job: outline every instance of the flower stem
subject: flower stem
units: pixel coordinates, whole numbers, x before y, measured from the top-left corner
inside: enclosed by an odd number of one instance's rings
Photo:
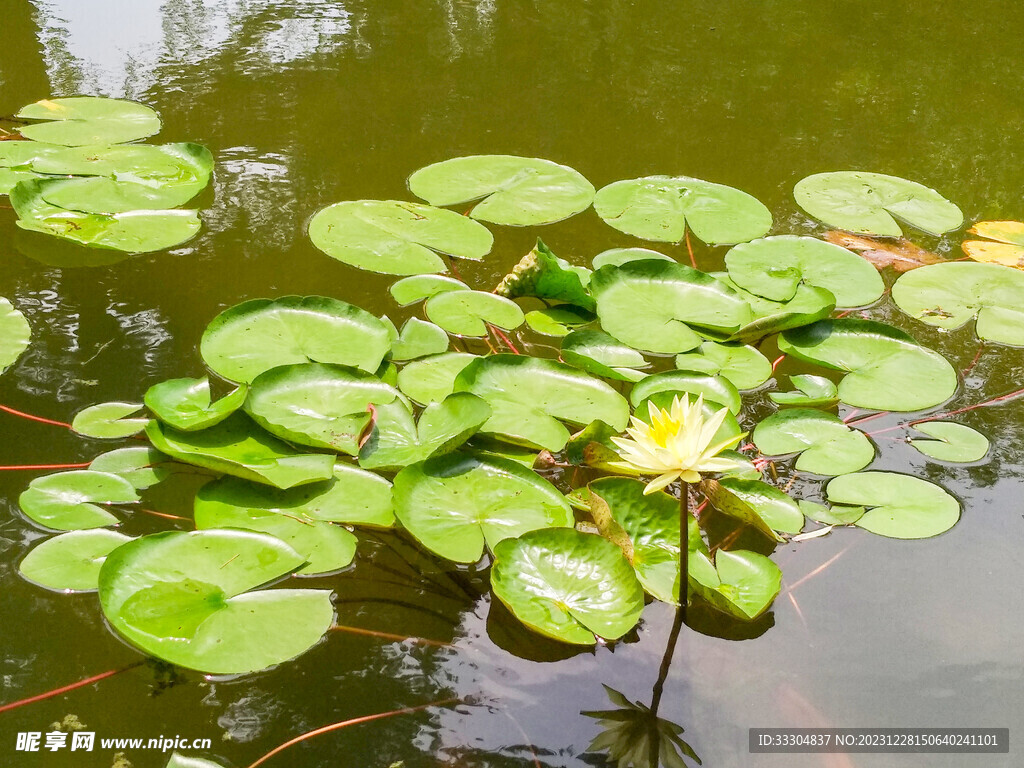
[[[679,556],[680,572],[680,578],[679,597],[681,617],[685,622],[686,610],[688,599],[688,535],[690,514],[689,509],[689,483],[682,481],[680,491],[680,509],[679,513],[680,525],[680,552]]]

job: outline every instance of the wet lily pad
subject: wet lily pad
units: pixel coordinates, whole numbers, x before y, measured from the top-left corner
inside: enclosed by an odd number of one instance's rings
[[[728,477],[720,480],[703,480],[702,488],[713,506],[720,512],[755,528],[772,540],[778,538],[775,532],[799,533],[804,526],[804,517],[796,501],[781,490],[762,481]]]
[[[47,177],[29,170],[0,167],[0,195],[9,195],[16,185],[21,182],[44,178]],[[3,142],[6,143],[23,143],[21,142]]]
[[[828,289],[800,283],[792,300],[777,302],[755,295],[736,286],[726,273],[715,273],[714,277],[734,291],[748,305],[753,319],[729,335],[712,332],[703,332],[718,341],[738,341],[746,343],[758,340],[770,334],[807,325],[828,317],[835,309],[836,299]]]
[[[615,182],[599,190],[594,201],[594,209],[604,221],[618,230],[644,239],[672,243],[682,241],[688,226],[698,238],[709,244],[732,244],[748,241],[765,235],[772,226],[772,216],[766,207],[755,198],[735,188],[687,177],[652,176]]]
[[[446,291],[433,296],[426,301],[424,309],[428,318],[446,331],[459,336],[480,337],[486,336],[488,323],[506,330],[515,329],[525,321],[524,314],[517,304],[504,297],[480,291],[468,291]]]
[[[184,431],[200,430],[214,425],[222,421],[241,407],[248,393],[248,387],[243,384],[214,403],[211,398],[209,378],[205,377],[200,379],[185,378],[168,380],[149,387],[144,397],[145,404],[158,419],[175,428]]]
[[[401,523],[426,547],[439,555],[455,562],[475,563],[483,556],[485,542],[492,550],[502,539],[513,538],[532,530],[555,527],[571,527],[574,523],[572,512],[561,493],[531,470],[515,462],[497,458],[478,458],[461,454],[449,454],[407,467],[396,475],[394,487],[395,512]]]
[[[592,263],[595,270],[605,266],[620,266],[631,261],[656,260],[675,262],[672,258],[660,252],[643,248],[614,248],[602,252],[594,257]]]
[[[690,585],[693,591],[716,609],[742,620],[752,621],[764,613],[779,593],[781,585],[781,572],[774,562],[759,553],[741,550],[718,550],[713,562],[703,553],[694,553],[690,560]]]
[[[792,375],[789,380],[798,390],[785,392],[772,392],[768,395],[771,400],[784,407],[789,406],[822,407],[834,405],[839,401],[838,390],[834,382],[824,377],[807,374]]]
[[[800,453],[795,465],[797,470],[823,475],[839,475],[860,471],[874,459],[875,453],[873,445],[863,433],[849,427],[836,416],[811,409],[796,408],[781,411],[760,422],[754,430],[752,440],[763,454],[771,456]]]
[[[70,97],[41,100],[23,107],[17,114],[18,118],[41,121],[20,128],[19,132],[27,139],[61,145],[72,146],[117,144],[138,140],[155,134],[160,131],[161,123],[156,112],[149,107],[132,101],[97,97]]]
[[[851,507],[865,507],[869,509],[856,521],[856,525],[877,534],[897,539],[915,539],[935,536],[952,528],[960,518],[960,506],[958,501],[941,487],[916,477],[888,472],[870,471],[836,477],[827,484],[826,491],[830,503]]]
[[[149,446],[133,446],[112,450],[97,457],[88,465],[90,470],[113,473],[122,476],[138,490],[143,490],[160,482],[171,474],[172,470],[166,465],[170,463],[170,458]]]
[[[556,256],[539,238],[536,245],[499,283],[494,290],[496,294],[511,299],[523,296],[535,297],[545,300],[563,302],[589,310],[594,310],[594,302],[586,288],[592,271],[584,267],[574,266]]]
[[[850,507],[839,505],[829,506],[805,500],[799,500],[799,508],[808,519],[827,525],[853,525],[866,513],[864,507]]]
[[[525,322],[530,329],[542,335],[560,337],[568,335],[572,330],[592,324],[596,319],[596,315],[588,310],[573,306],[564,304],[552,307],[529,311],[525,315]]]
[[[630,394],[630,401],[636,407],[644,400],[659,392],[688,393],[695,396],[703,394],[705,400],[729,408],[731,413],[738,414],[742,406],[741,397],[734,385],[727,378],[685,371],[668,371],[649,376],[634,386]]]
[[[16,361],[27,347],[31,336],[31,329],[23,314],[12,306],[10,301],[0,296],[0,374]]]
[[[578,330],[570,332],[563,340],[561,350],[562,360],[583,370],[603,377],[626,381],[637,381],[647,375],[636,369],[649,367],[647,360],[637,351],[623,344],[604,332],[592,330]]]
[[[257,299],[245,302],[222,312],[207,327],[201,340],[201,354],[208,367],[231,381],[250,382],[265,370],[286,364],[312,362],[348,365],[372,373],[377,371],[390,345],[389,332],[384,323],[369,313],[343,301],[319,296],[287,296],[275,300]]]
[[[138,493],[129,481],[116,474],[86,470],[74,470],[42,476],[35,479],[19,497],[18,506],[27,517],[45,527],[56,530],[78,530],[103,527],[117,523],[118,519],[103,507],[112,504],[129,504],[139,501]]]
[[[822,320],[812,325],[786,331],[779,339],[779,348],[784,353],[831,368],[848,372],[838,385],[840,400],[855,407],[905,412],[928,408],[941,403],[953,395],[957,387],[957,375],[944,357],[917,344],[912,337],[887,324],[871,321],[845,318],[834,320]]]
[[[443,400],[454,391],[455,380],[460,372],[479,356],[466,353],[445,353],[419,359],[408,364],[398,374],[398,387],[406,395],[416,402],[424,405]]]
[[[979,236],[988,239],[965,241],[962,245],[963,251],[972,259],[979,262],[999,264],[1020,269],[1024,268],[1024,222],[1014,221],[983,221],[976,224],[968,230],[968,234]]]
[[[422,357],[444,353],[449,347],[449,338],[445,331],[435,324],[413,317],[408,319],[402,328],[398,338],[392,345],[391,358],[397,361],[409,360]]]
[[[976,318],[975,332],[982,339],[1015,346],[1024,346],[1024,273],[1001,265],[966,262],[929,265],[906,273],[897,280],[892,289],[893,300],[905,313],[930,325],[945,329],[955,329]]]
[[[51,590],[67,592],[83,592],[97,589],[99,572],[102,564],[110,552],[132,539],[115,531],[101,529],[73,531],[53,537],[42,542],[30,551],[19,565],[19,571],[23,577],[34,583]]]
[[[176,665],[212,674],[240,674],[254,672],[294,658],[316,644],[334,621],[329,590],[282,589],[249,591],[286,575],[303,566],[304,558],[284,542],[269,535],[237,530],[205,530],[154,534],[127,543],[108,556],[99,574],[99,598],[105,617],[122,636],[147,653]]]
[[[387,274],[408,275],[445,272],[448,268],[439,253],[478,261],[490,252],[493,242],[492,234],[480,224],[455,212],[416,203],[397,201],[360,200],[337,203],[318,211],[309,223],[309,236],[315,246],[333,258],[358,268]]]
[[[926,456],[943,461],[952,462],[972,462],[981,460],[989,452],[989,441],[984,435],[965,425],[947,421],[931,421],[914,424],[914,429],[934,439],[912,438],[909,443]]]
[[[443,292],[457,290],[470,290],[468,286],[461,281],[442,275],[428,274],[412,275],[401,279],[392,284],[389,290],[395,300],[402,306],[406,306]]]
[[[586,209],[594,199],[594,187],[576,170],[547,160],[505,155],[477,155],[450,159],[427,166],[413,173],[408,180],[410,191],[433,205],[446,206],[480,200],[469,213],[472,218],[497,224],[520,226],[543,225],[567,218]]]
[[[566,528],[533,531],[517,538],[505,540],[495,548],[495,561],[491,570],[491,583],[495,595],[525,625],[546,636],[571,644],[588,645],[595,643],[598,638],[617,639],[633,628],[639,619],[643,606],[643,589],[630,565],[619,548],[602,537]]]
[[[933,235],[939,235],[958,228],[963,224],[963,215],[959,208],[932,189],[916,182],[883,174],[854,171],[842,171],[816,174],[803,179],[794,187],[794,196],[799,206],[810,215],[833,227],[858,233],[898,237],[903,234],[899,221]]]
[[[77,433],[84,436],[104,439],[123,438],[137,434],[143,430],[149,422],[149,418],[126,418],[137,413],[144,407],[142,403],[106,402],[87,407],[76,414],[72,421],[72,429]]]
[[[584,426],[599,419],[619,430],[625,429],[629,412],[627,401],[606,383],[585,374],[570,366],[545,359],[501,354],[474,361],[459,373],[455,383],[455,391],[467,391],[482,397],[492,409],[492,414],[483,427],[483,431],[501,435],[516,442],[553,451],[561,450],[571,435],[561,421]]]
[[[729,381],[739,390],[747,390],[757,388],[772,376],[771,362],[754,347],[740,344],[722,344],[706,340],[695,351],[675,356],[675,367],[680,370],[699,372],[723,377]]]

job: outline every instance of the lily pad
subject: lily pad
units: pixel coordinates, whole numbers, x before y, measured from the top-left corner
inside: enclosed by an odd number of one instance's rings
[[[455,380],[460,372],[479,356],[466,353],[445,353],[419,359],[405,366],[398,374],[398,387],[406,395],[416,402],[424,405],[443,400],[454,391]]]
[[[0,195],[9,195],[16,185],[24,181],[28,181],[36,179],[46,178],[44,175],[36,173],[30,170],[0,167]],[[6,143],[29,143],[27,142],[3,142]]]
[[[752,440],[762,453],[771,456],[800,453],[795,465],[795,469],[822,475],[840,475],[860,471],[874,459],[875,453],[873,445],[863,433],[849,427],[837,417],[817,410],[797,408],[781,411],[760,422],[753,432]]]
[[[41,121],[20,128],[19,132],[27,139],[61,145],[73,146],[117,144],[138,140],[155,134],[160,131],[161,123],[156,112],[149,107],[132,101],[97,97],[71,97],[67,98],[45,99],[23,107],[17,114],[18,118]]]
[[[596,319],[596,315],[588,310],[565,304],[530,311],[525,314],[525,322],[533,331],[542,335],[560,337],[568,335],[572,330],[592,324]]]
[[[965,425],[947,421],[929,421],[914,424],[914,429],[934,439],[914,438],[908,442],[925,455],[938,460],[957,463],[979,461],[989,452],[989,441],[984,435]]]
[[[170,463],[170,458],[149,446],[133,446],[112,450],[97,457],[88,465],[90,470],[113,473],[125,478],[138,490],[146,489],[160,482],[171,474],[172,470],[166,465]]]
[[[394,299],[402,306],[406,306],[446,291],[463,290],[470,290],[468,286],[463,282],[447,276],[432,274],[422,274],[405,277],[395,282],[389,289]]]
[[[497,458],[478,458],[461,454],[449,454],[407,467],[397,474],[394,486],[395,512],[400,522],[429,550],[454,562],[475,563],[482,557],[485,544],[493,550],[500,541],[538,529],[574,526],[571,509],[561,493],[531,470],[515,462]]]
[[[390,345],[388,329],[383,322],[364,310],[339,300],[316,296],[287,296],[275,300],[257,299],[245,302],[222,312],[207,327],[201,340],[201,355],[211,369],[232,381],[249,382],[265,370],[287,364],[312,362],[348,365],[372,373],[377,371]]]
[[[556,256],[539,238],[536,245],[493,290],[496,294],[511,299],[523,296],[529,296],[547,300],[563,302],[589,310],[594,310],[594,301],[586,288],[592,271],[584,267],[574,266]]]
[[[562,360],[587,372],[608,378],[626,381],[636,381],[648,375],[635,369],[649,367],[647,360],[637,351],[623,344],[604,332],[592,330],[578,330],[570,333],[563,339],[561,353]]]
[[[554,451],[562,450],[571,435],[561,421],[584,426],[598,419],[621,431],[628,421],[629,411],[627,401],[607,384],[566,365],[549,360],[522,356],[501,354],[473,361],[456,378],[455,391],[467,391],[482,397],[492,409],[492,415],[483,426],[482,431],[501,435],[515,442]]]
[[[105,617],[122,636],[147,653],[177,665],[213,674],[242,674],[258,671],[293,658],[315,645],[334,622],[329,590],[277,589],[249,591],[298,570],[305,560],[294,549],[273,536],[238,530],[205,530],[188,532],[169,532],[145,536],[116,549],[105,561],[99,575],[99,598]]]
[[[713,331],[728,336],[753,319],[749,304],[733,290],[709,275],[681,264],[647,260],[627,263],[619,267],[604,267],[595,272],[590,283],[590,289],[596,300],[597,312],[604,330],[634,349],[657,353],[677,353],[689,351],[699,346],[703,340],[694,329]]]
[[[966,241],[962,243],[962,249],[972,259],[979,262],[999,264],[1020,269],[1024,268],[1024,222],[1014,221],[983,221],[976,224],[968,230],[968,234],[976,235],[988,239]]]
[[[546,636],[571,644],[588,645],[595,643],[598,638],[617,639],[633,628],[639,619],[643,608],[643,589],[632,568],[618,547],[602,537],[568,528],[533,531],[515,539],[506,539],[495,548],[495,560],[491,570],[491,584],[495,595],[526,626]]]
[[[397,340],[392,345],[391,356],[393,360],[402,361],[444,353],[449,347],[449,338],[445,331],[435,324],[412,317],[406,321]]]
[[[106,402],[90,406],[77,413],[72,421],[72,428],[76,433],[88,437],[105,439],[122,438],[137,434],[143,430],[149,422],[149,418],[126,418],[137,413],[144,407],[142,403]]]
[[[834,295],[839,307],[857,307],[871,304],[881,296],[885,286],[877,270],[867,261],[846,248],[811,237],[784,235],[755,240],[732,248],[726,255],[726,265],[732,281],[742,289],[773,301],[781,302],[792,299],[801,283],[825,288]]]
[[[445,206],[480,200],[469,213],[472,218],[497,224],[520,226],[543,225],[567,218],[586,209],[594,199],[594,187],[576,170],[547,160],[505,155],[477,155],[450,159],[427,166],[413,173],[409,179],[409,189],[416,195],[434,205]]]
[[[735,188],[687,177],[652,176],[615,182],[599,190],[594,201],[594,209],[606,223],[623,232],[649,240],[674,243],[682,240],[688,226],[699,239],[709,244],[732,244],[748,241],[765,235],[772,226],[772,216],[768,209],[754,197]]]
[[[754,347],[738,344],[722,344],[706,340],[697,350],[676,356],[675,365],[678,370],[699,372],[722,377],[730,382],[739,390],[749,390],[758,387],[772,376],[772,366],[770,361]]]
[[[761,554],[743,550],[718,550],[713,562],[703,553],[695,553],[690,561],[690,585],[694,592],[716,609],[742,620],[753,621],[766,611],[780,591],[781,583],[781,572],[775,563]]]
[[[469,290],[470,291],[449,291],[440,293],[428,299],[425,304],[424,309],[428,318],[446,331],[459,336],[480,337],[486,336],[488,323],[506,330],[515,329],[525,321],[524,314],[517,304],[504,297],[485,292]]]
[[[785,392],[772,392],[767,396],[774,402],[784,407],[789,406],[822,407],[832,406],[839,401],[838,390],[834,382],[824,377],[807,374],[792,375],[789,380],[798,390]]]
[[[829,526],[854,524],[866,513],[864,507],[851,507],[839,505],[829,506],[805,500],[799,500],[800,511],[809,519]]]
[[[32,549],[19,565],[19,571],[23,577],[34,583],[51,590],[67,592],[83,592],[97,589],[100,567],[110,552],[132,539],[115,531],[101,529],[73,531],[47,539]]]
[[[713,506],[720,512],[755,528],[773,540],[778,538],[774,531],[797,533],[803,529],[804,517],[796,501],[783,491],[762,481],[728,477],[720,480],[703,480],[702,488]]]
[[[736,295],[746,302],[752,314],[752,320],[728,335],[712,332],[703,332],[718,341],[738,341],[746,343],[758,340],[770,334],[807,325],[830,316],[835,308],[836,300],[832,293],[826,289],[801,283],[792,299],[784,302],[775,302],[748,292],[735,285],[726,273],[715,273],[714,277],[735,291]]]
[[[833,227],[858,233],[896,237],[903,236],[900,221],[932,235],[939,235],[958,228],[963,224],[963,215],[959,208],[932,189],[913,181],[883,174],[854,171],[841,171],[816,174],[803,179],[794,187],[794,196],[799,206],[810,215]]]
[[[927,265],[902,275],[892,287],[893,300],[905,313],[930,325],[945,329],[955,329],[976,318],[976,333],[982,339],[1015,346],[1024,346],[1024,273],[1001,265],[966,262]]]
[[[157,449],[180,461],[256,482],[286,488],[329,479],[332,475],[334,457],[326,454],[303,454],[266,433],[242,413],[237,412],[224,421],[208,429],[196,432],[182,432],[152,420],[147,426],[146,435]]]
[[[408,275],[445,272],[448,268],[439,253],[467,259],[479,260],[489,253],[493,244],[492,234],[477,222],[451,211],[417,203],[394,201],[361,200],[336,203],[318,211],[309,222],[309,236],[315,246],[333,258],[358,268],[387,274]]]
[[[595,270],[605,266],[620,266],[631,261],[656,260],[675,262],[672,258],[660,252],[643,248],[614,248],[602,252],[594,257],[592,263]]]
[[[244,384],[214,403],[211,398],[209,378],[205,377],[201,379],[184,378],[168,380],[152,386],[146,392],[144,402],[151,412],[164,423],[183,431],[196,431],[212,426],[222,421],[241,407],[248,393],[248,387]]]
[[[17,360],[27,347],[31,336],[31,329],[23,314],[12,306],[10,301],[0,296],[0,373],[6,370]]]
[[[644,400],[659,392],[673,392],[703,395],[705,400],[729,408],[731,413],[738,414],[742,406],[741,396],[733,384],[725,377],[695,373],[687,371],[668,371],[649,376],[634,386],[630,394],[630,401],[636,407]]]
[[[952,528],[960,518],[960,506],[958,501],[941,487],[916,477],[888,472],[870,471],[836,477],[827,484],[826,491],[830,503],[851,507],[865,507],[869,509],[855,524],[876,534],[899,539],[917,539],[935,536]]]
[[[840,400],[855,407],[904,412],[918,410],[935,406],[952,396],[957,389],[957,375],[947,360],[936,352],[922,347],[910,336],[887,324],[871,321],[845,318],[834,320],[822,320],[812,325],[786,331],[779,339],[779,348],[784,353],[831,368],[848,372],[838,385]]]
[[[33,521],[53,530],[78,530],[103,527],[117,523],[118,519],[103,507],[108,505],[134,503],[139,501],[138,493],[129,481],[116,474],[86,470],[75,470],[37,477],[19,497],[18,504],[22,512]]]

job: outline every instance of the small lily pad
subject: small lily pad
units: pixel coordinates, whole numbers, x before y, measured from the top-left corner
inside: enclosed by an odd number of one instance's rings
[[[432,274],[422,274],[405,277],[395,282],[389,289],[394,299],[402,306],[406,306],[428,298],[442,292],[458,290],[470,290],[468,286],[463,282],[447,276]]]
[[[124,477],[138,490],[146,489],[160,482],[170,475],[172,471],[167,465],[171,459],[150,446],[131,446],[110,451],[95,458],[89,465],[90,470],[113,473]]]
[[[160,130],[161,124],[158,114],[148,106],[127,100],[97,97],[70,97],[68,98],[45,99],[23,107],[15,116],[19,118],[40,121],[20,128],[20,132],[26,139],[68,146],[118,144],[138,140],[155,134]]]
[[[435,324],[413,317],[408,319],[402,328],[399,337],[392,345],[391,356],[393,360],[400,361],[409,360],[444,353],[449,347],[449,338],[445,331]]]
[[[985,457],[989,450],[989,441],[984,435],[965,425],[947,421],[929,421],[914,424],[914,429],[934,439],[913,438],[909,441],[917,450],[929,457],[943,461],[959,463],[975,462]]]
[[[859,471],[871,463],[875,455],[874,447],[863,433],[849,427],[836,416],[811,409],[796,408],[781,411],[760,422],[754,430],[752,440],[762,453],[772,456],[800,453],[795,465],[797,470],[823,475],[841,475]]]
[[[542,335],[560,337],[568,335],[572,330],[592,324],[596,319],[596,315],[592,312],[570,305],[563,304],[537,310],[531,310],[525,314],[525,322],[530,329]]]
[[[595,270],[605,266],[618,266],[633,261],[651,260],[672,261],[676,260],[660,252],[643,248],[614,248],[602,252],[594,257],[592,263]]]
[[[168,380],[154,385],[147,390],[144,399],[146,405],[155,416],[166,424],[183,431],[194,431],[212,426],[222,421],[241,407],[248,393],[248,387],[243,384],[215,403],[211,399],[209,378],[205,377],[200,379],[185,378]]]
[[[556,256],[539,238],[536,245],[499,283],[494,290],[495,294],[512,299],[523,296],[537,297],[543,300],[563,302],[589,310],[594,310],[594,302],[586,288],[592,271],[584,267],[574,266]]]
[[[406,395],[416,402],[424,405],[443,400],[454,391],[454,385],[458,374],[479,356],[466,353],[445,353],[418,359],[405,366],[398,374],[398,387]]]
[[[114,531],[101,529],[73,531],[53,537],[42,542],[30,551],[19,565],[19,571],[26,579],[47,589],[66,592],[83,592],[97,589],[100,568],[106,557],[115,549],[133,539]]]
[[[789,380],[798,390],[785,392],[772,392],[767,396],[774,402],[782,406],[825,407],[835,405],[839,400],[838,390],[834,382],[824,377],[807,374],[792,375]]]
[[[480,337],[486,336],[488,323],[506,330],[515,329],[525,321],[524,314],[517,304],[504,297],[485,292],[469,290],[470,291],[450,291],[437,294],[427,300],[424,309],[428,318],[446,331],[459,336]]]
[[[129,481],[116,474],[86,470],[74,470],[42,476],[33,480],[18,499],[18,506],[27,517],[45,527],[56,530],[78,530],[103,527],[117,523],[118,519],[103,507],[108,505],[134,503],[139,501],[138,493]]]
[[[150,420],[146,418],[126,418],[137,413],[143,408],[143,404],[139,403],[107,402],[87,407],[75,415],[72,421],[72,428],[76,433],[88,437],[106,439],[123,438],[137,434],[143,430]]]
[[[583,370],[603,377],[627,381],[637,381],[647,375],[635,369],[649,367],[647,360],[637,351],[623,344],[604,332],[592,330],[578,330],[570,333],[563,339],[561,351],[562,360]]]
[[[829,506],[805,500],[799,500],[800,511],[809,519],[829,526],[854,524],[866,513],[864,507],[852,507],[840,505]]]
[[[6,298],[0,297],[0,374],[16,361],[27,347],[31,336],[31,329],[23,314],[15,308]]]
[[[960,503],[941,487],[916,477],[888,472],[870,471],[836,477],[827,484],[826,491],[830,503],[846,506],[869,508],[857,521],[855,525],[877,534],[897,539],[915,539],[936,536],[952,528],[960,518]]]
[[[711,375],[718,375],[728,380],[739,390],[747,390],[757,388],[772,376],[772,366],[770,361],[754,347],[740,344],[721,344],[706,340],[697,350],[676,356],[675,365],[679,370],[700,372]]]
[[[753,621],[766,611],[780,591],[781,583],[781,572],[776,564],[768,558],[758,553],[741,550],[718,550],[713,562],[703,553],[694,553],[690,561],[690,585],[693,591],[716,609],[742,620]]]

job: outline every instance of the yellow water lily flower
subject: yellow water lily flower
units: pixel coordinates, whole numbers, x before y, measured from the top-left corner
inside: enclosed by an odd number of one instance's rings
[[[647,484],[644,493],[649,494],[662,489],[677,479],[687,482],[700,482],[701,473],[721,472],[746,466],[741,460],[717,456],[723,451],[737,445],[746,433],[740,434],[714,444],[710,443],[728,415],[728,408],[722,408],[705,420],[703,394],[691,403],[688,398],[681,399],[676,395],[668,411],[649,402],[650,425],[635,416],[631,417],[632,428],[625,430],[632,439],[611,437],[624,461],[611,463],[612,466],[648,475],[657,474],[656,478]]]

